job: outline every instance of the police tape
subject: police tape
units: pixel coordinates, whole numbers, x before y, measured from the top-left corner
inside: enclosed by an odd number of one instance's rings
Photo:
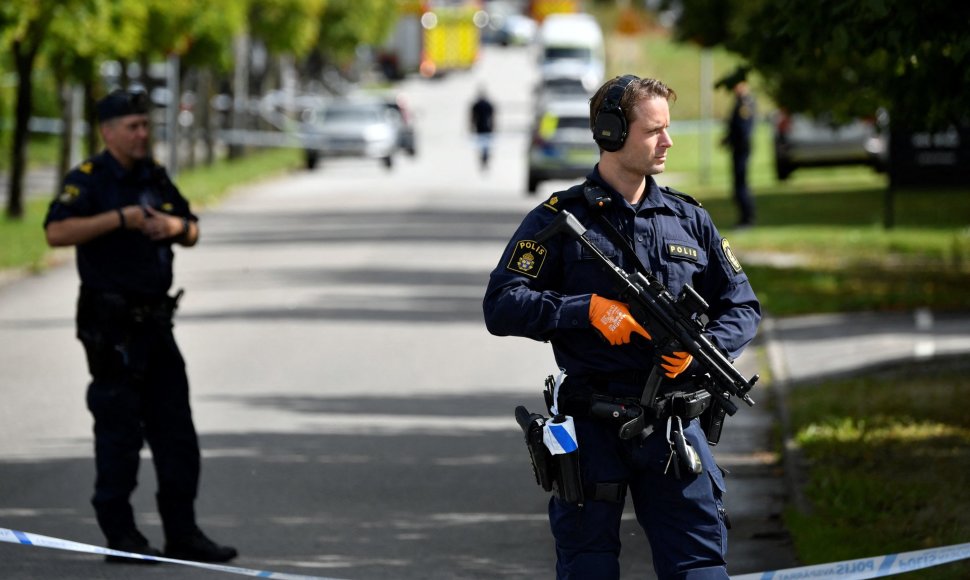
[[[0,527],[0,542],[10,543],[76,552],[127,557],[144,560],[163,562],[219,571],[240,575],[280,580],[337,580],[339,579],[314,576],[298,575],[230,566],[151,556],[110,549],[37,534],[29,533]]]
[[[965,543],[936,548],[858,559],[773,571],[732,576],[732,580],[799,580],[821,578],[827,578],[837,580],[864,580],[910,572],[970,558],[970,543]]]
[[[835,580],[865,580],[905,573],[958,561],[970,558],[970,543],[941,547],[802,567],[732,576],[732,580],[801,580],[819,578],[827,578]],[[0,527],[0,542],[10,543],[101,555],[110,555],[157,561],[225,572],[240,575],[281,580],[339,580],[334,578],[283,573],[151,556],[121,551]]]

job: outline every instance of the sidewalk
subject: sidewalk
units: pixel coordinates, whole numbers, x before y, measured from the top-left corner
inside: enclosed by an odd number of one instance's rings
[[[798,384],[847,375],[893,363],[922,360],[936,357],[970,352],[970,313],[934,313],[925,308],[911,312],[814,315],[764,321],[762,332],[767,336],[772,375],[776,381],[789,385]]]

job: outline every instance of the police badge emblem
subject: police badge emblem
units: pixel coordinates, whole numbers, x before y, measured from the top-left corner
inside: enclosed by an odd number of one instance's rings
[[[722,250],[731,267],[736,274],[742,272],[742,267],[739,260],[738,260],[730,246],[728,241],[725,237],[721,242]]]
[[[532,240],[521,240],[516,243],[511,257],[507,266],[508,270],[528,276],[533,278],[537,277],[544,261],[547,251],[543,246]]]

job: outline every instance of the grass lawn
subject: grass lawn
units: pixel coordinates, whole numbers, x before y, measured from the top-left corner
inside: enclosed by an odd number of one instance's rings
[[[965,543],[970,539],[970,416],[965,409],[970,394],[970,363],[953,360],[945,363],[910,365],[855,379],[798,387],[789,395],[789,406],[795,438],[809,465],[809,478],[804,489],[813,509],[807,514],[789,510],[785,519],[795,539],[799,557],[806,565]],[[964,561],[916,572],[919,579],[950,580],[970,578],[970,562]]]
[[[273,149],[255,153],[237,161],[220,161],[209,167],[201,167],[181,173],[176,180],[181,191],[192,203],[194,209],[199,209],[216,202],[228,193],[232,187],[272,176],[301,166],[301,152],[296,149]],[[52,255],[44,239],[42,225],[50,199],[28,199],[25,205],[25,216],[18,221],[0,217],[0,269],[24,268],[32,270],[45,268]]]

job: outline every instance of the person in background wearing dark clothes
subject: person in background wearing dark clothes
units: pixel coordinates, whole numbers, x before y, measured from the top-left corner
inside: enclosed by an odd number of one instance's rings
[[[173,334],[173,319],[179,296],[168,296],[173,279],[173,243],[190,248],[199,238],[197,219],[163,167],[151,158],[149,146],[149,101],[145,94],[116,90],[97,103],[97,114],[105,150],[72,169],[64,178],[62,190],[51,203],[44,225],[49,246],[75,246],[80,288],[77,310],[77,335],[85,349],[91,380],[87,393],[87,405],[94,418],[96,481],[92,504],[109,549],[154,556],[162,555],[137,529],[130,497],[137,485],[140,452],[146,440],[151,449],[158,482],[156,498],[166,540],[165,557],[208,562],[226,562],[237,556],[236,549],[213,542],[197,527],[194,508],[200,473],[200,449],[191,413],[185,364]],[[108,563],[154,563],[158,561],[107,555]]]
[[[478,95],[471,108],[470,121],[472,131],[475,135],[480,157],[480,166],[483,171],[488,168],[491,144],[494,128],[495,107],[488,98],[484,88],[480,88]]]
[[[756,101],[747,82],[747,68],[740,67],[731,74],[723,78],[716,84],[716,88],[723,87],[734,92],[735,102],[727,126],[727,132],[721,144],[730,147],[732,154],[733,188],[734,197],[739,213],[738,227],[751,227],[755,221],[755,205],[748,181],[748,167],[752,146],[752,135],[756,118]]]

